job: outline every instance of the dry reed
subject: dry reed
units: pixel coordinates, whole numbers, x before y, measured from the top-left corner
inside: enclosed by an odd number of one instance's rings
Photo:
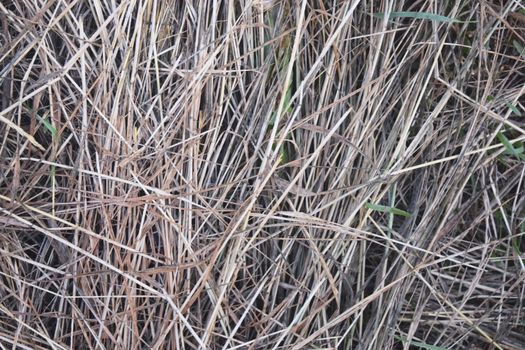
[[[465,1],[191,0],[17,0],[0,2],[0,349],[525,349],[525,157],[523,142],[525,135],[525,6],[519,1]]]

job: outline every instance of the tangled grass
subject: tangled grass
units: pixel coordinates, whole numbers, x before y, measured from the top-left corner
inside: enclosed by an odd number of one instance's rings
[[[14,0],[0,4],[0,347],[6,349],[525,349],[525,152],[525,7],[520,1],[258,0],[223,1],[219,0]]]

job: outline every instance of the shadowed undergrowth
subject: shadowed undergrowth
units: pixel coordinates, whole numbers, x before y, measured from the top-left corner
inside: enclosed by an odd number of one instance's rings
[[[20,0],[0,3],[0,346],[18,349],[525,349],[525,166],[525,52],[525,8],[516,1],[383,1],[269,0],[211,1]]]

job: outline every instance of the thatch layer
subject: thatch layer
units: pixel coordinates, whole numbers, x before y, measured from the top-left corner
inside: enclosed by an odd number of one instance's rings
[[[70,0],[17,0],[0,4],[0,340],[1,348],[26,349],[521,349],[525,348],[525,195],[525,99],[525,9],[519,1],[453,1],[203,0]]]

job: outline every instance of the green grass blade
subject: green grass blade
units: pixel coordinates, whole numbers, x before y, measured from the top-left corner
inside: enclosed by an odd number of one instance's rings
[[[288,162],[288,155],[286,150],[284,146],[281,146],[281,147],[279,151],[279,164],[284,164]]]
[[[519,152],[519,154],[524,152],[524,147],[522,146],[517,146],[519,147],[514,147],[514,149],[518,154]],[[510,155],[514,155],[506,149],[504,152],[504,154]]]
[[[426,12],[390,12],[389,19],[398,18],[410,18],[427,20],[431,20],[439,22],[448,22],[446,23],[461,22],[457,20],[449,17]],[[380,18],[385,18],[385,13],[383,12],[373,13],[373,16]]]
[[[508,101],[505,101],[506,106],[516,115],[521,117],[522,115],[518,108]]]
[[[365,203],[365,206],[369,209],[375,211],[389,213],[395,215],[406,217],[411,217],[410,213],[400,209],[394,207],[379,205],[380,204]]]
[[[514,47],[517,51],[519,55],[521,55],[525,54],[525,48],[518,41],[514,40],[513,39],[512,43]]]
[[[291,106],[292,88],[292,84],[290,83],[287,90],[285,94],[284,103],[284,111],[288,112],[289,114],[292,110]]]
[[[49,131],[52,135],[54,140],[58,138],[58,132],[56,128],[49,122],[48,118],[43,118],[36,114],[37,119],[44,125],[45,129]]]
[[[268,125],[269,128],[272,128],[275,124],[276,119],[277,115],[276,112],[273,112],[271,117],[270,118]]]
[[[514,156],[518,157],[520,159],[525,160],[525,154],[524,154],[514,147],[506,137],[500,132],[498,132],[497,135],[498,140],[503,144],[507,151],[509,153]]]
[[[412,346],[419,347],[420,349],[431,350],[448,350],[448,349],[441,347],[424,343],[423,342],[411,341],[409,343],[407,338],[402,337],[398,336],[393,336],[397,339],[404,343],[407,343],[407,341],[411,347]]]

